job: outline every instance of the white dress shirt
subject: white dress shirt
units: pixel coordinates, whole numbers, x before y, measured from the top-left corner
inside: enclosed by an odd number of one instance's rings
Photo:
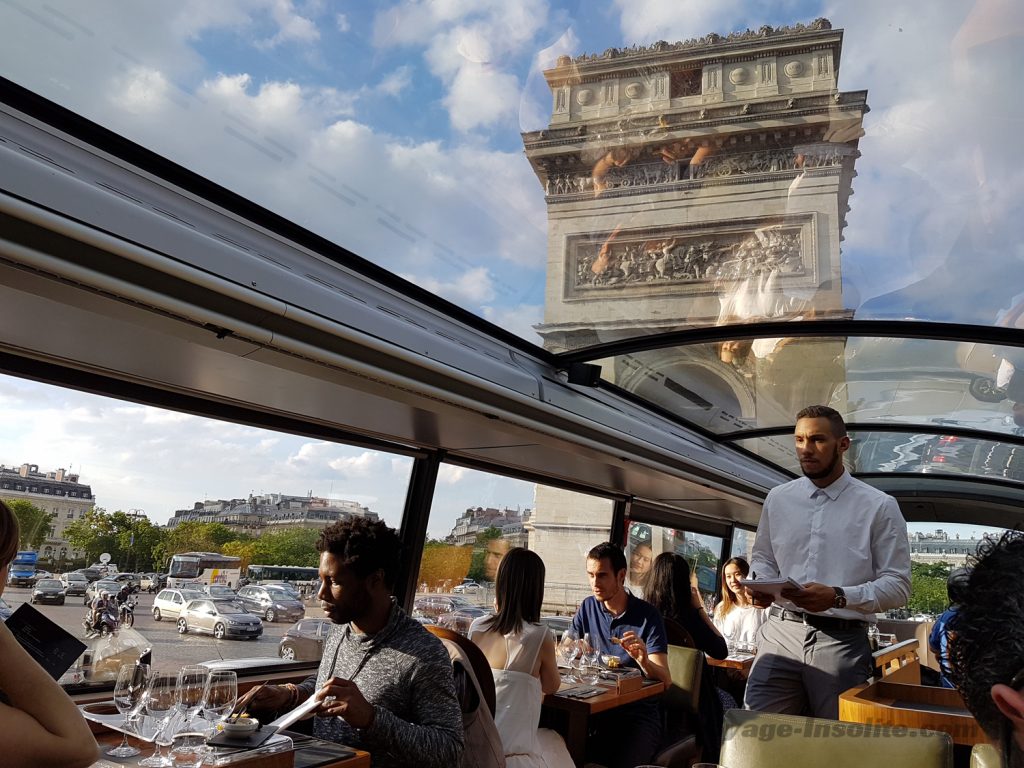
[[[910,593],[910,557],[907,527],[896,502],[892,497],[852,477],[845,471],[835,482],[822,489],[803,477],[773,488],[766,498],[751,555],[751,578],[791,578],[802,584],[813,582],[842,587],[848,600],[846,609],[829,609],[822,614],[849,619],[862,619],[875,613],[905,605]],[[793,610],[802,610],[787,600],[777,600],[778,605]]]

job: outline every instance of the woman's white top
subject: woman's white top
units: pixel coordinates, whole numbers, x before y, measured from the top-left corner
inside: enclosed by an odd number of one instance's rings
[[[734,606],[723,618],[720,614],[720,607],[716,608],[713,619],[715,625],[726,639],[727,644],[746,643],[756,645],[759,629],[766,619],[767,611],[750,606]]]
[[[502,740],[508,768],[576,768],[560,736],[553,731],[538,728],[543,697],[540,680],[533,673],[541,646],[549,630],[541,624],[525,624],[522,633],[505,635],[507,659],[503,669],[492,668],[495,681],[496,697],[495,723]],[[471,640],[478,634],[486,631],[481,624],[491,617],[479,617],[470,627],[469,636]]]

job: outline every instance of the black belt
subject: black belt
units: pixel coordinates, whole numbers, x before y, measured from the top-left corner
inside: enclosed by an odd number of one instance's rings
[[[820,630],[849,630],[866,628],[868,623],[861,620],[844,619],[788,610],[778,606],[771,606],[768,615],[781,620],[799,622]]]

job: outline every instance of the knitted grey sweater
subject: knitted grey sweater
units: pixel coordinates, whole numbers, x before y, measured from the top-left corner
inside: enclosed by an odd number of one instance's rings
[[[388,623],[382,631],[373,636],[356,634],[348,624],[334,626],[326,642],[318,674],[308,677],[299,687],[310,696],[333,675],[352,680],[375,710],[375,722],[367,729],[356,729],[339,717],[316,717],[313,731],[317,737],[367,750],[371,753],[373,768],[450,768],[459,765],[464,739],[462,717],[454,686],[451,660],[441,642],[394,604]]]

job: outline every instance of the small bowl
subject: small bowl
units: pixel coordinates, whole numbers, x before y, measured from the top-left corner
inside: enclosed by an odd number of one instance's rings
[[[601,656],[601,660],[605,667],[609,669],[616,669],[621,667],[622,665],[621,659],[617,656],[612,654],[605,654]]]
[[[247,717],[241,717],[235,719],[223,721],[219,724],[224,733],[231,735],[241,735],[250,733],[256,731],[260,726],[258,719]]]

